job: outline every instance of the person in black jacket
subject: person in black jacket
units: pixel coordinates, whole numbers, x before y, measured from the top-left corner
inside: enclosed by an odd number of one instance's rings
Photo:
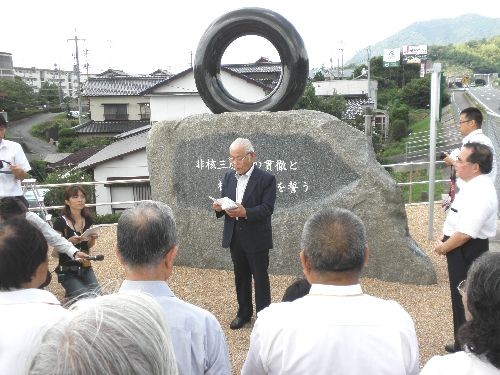
[[[230,155],[229,160],[234,168],[226,173],[222,186],[221,196],[229,198],[236,202],[237,208],[223,210],[220,203],[214,202],[212,206],[218,218],[224,216],[224,226],[222,244],[223,249],[229,247],[234,267],[236,293],[239,307],[237,315],[230,325],[230,329],[238,329],[251,320],[253,314],[252,293],[252,276],[255,284],[255,303],[257,312],[270,305],[271,299],[268,271],[269,261],[269,250],[273,247],[271,217],[273,213],[276,196],[276,180],[274,176],[258,168],[254,163],[256,154],[251,143],[248,139],[238,138],[230,145]]]
[[[62,210],[62,215],[55,220],[53,228],[57,231],[80,251],[86,254],[90,254],[90,250],[94,245],[97,237],[94,233],[88,240],[82,238],[82,234],[93,224],[90,214],[85,206],[86,198],[86,194],[83,188],[79,186],[74,185],[69,187],[65,190],[64,197],[64,207]],[[71,299],[78,297],[85,294],[100,294],[100,288],[90,262],[87,260],[82,263],[71,259],[68,255],[59,253],[59,265],[56,270],[59,281],[65,289],[65,297]]]

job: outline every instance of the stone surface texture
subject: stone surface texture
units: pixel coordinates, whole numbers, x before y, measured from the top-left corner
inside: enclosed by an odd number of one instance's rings
[[[229,146],[235,138],[242,137],[251,139],[257,154],[258,165],[276,176],[278,184],[277,198],[272,222],[274,247],[270,252],[270,273],[300,275],[301,271],[298,255],[303,224],[309,216],[324,207],[336,206],[348,209],[360,216],[366,226],[370,257],[363,276],[389,281],[420,284],[436,284],[436,274],[431,262],[409,234],[402,193],[392,178],[377,161],[371,145],[363,133],[332,116],[321,112],[300,110],[273,113],[265,112],[248,112],[194,115],[181,120],[156,123],[149,133],[147,147],[148,161],[153,199],[167,203],[175,211],[179,240],[179,251],[176,264],[193,267],[233,269],[228,249],[221,249],[223,219],[216,219],[208,196],[220,197],[219,184],[228,168]]]

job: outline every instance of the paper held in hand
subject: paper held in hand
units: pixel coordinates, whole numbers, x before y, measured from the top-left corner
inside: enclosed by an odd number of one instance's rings
[[[90,236],[94,234],[95,234],[99,235],[100,231],[101,228],[110,226],[114,226],[117,224],[102,224],[100,225],[94,225],[89,228],[81,235],[81,239],[82,241],[86,241],[90,240]]]
[[[236,203],[231,199],[227,197],[216,199],[210,196],[209,197],[213,202],[218,203],[220,204],[222,209],[224,210],[228,210],[233,209],[238,207]]]

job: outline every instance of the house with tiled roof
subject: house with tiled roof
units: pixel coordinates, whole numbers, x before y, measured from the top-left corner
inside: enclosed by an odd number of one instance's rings
[[[223,67],[232,71],[252,79],[264,85],[268,88],[268,93],[274,89],[280,80],[282,70],[282,66],[281,62],[273,62],[263,56],[254,63],[242,64],[225,64]]]
[[[48,163],[47,167],[50,169],[67,168],[72,168],[76,166],[80,163],[86,160],[93,155],[99,152],[104,146],[100,146],[98,147],[86,147],[79,150],[73,153],[69,154],[65,157],[55,162]]]
[[[120,134],[116,141],[97,152],[78,164],[77,168],[89,170],[93,171],[94,181],[103,181],[130,180],[130,183],[96,185],[96,203],[137,201],[151,199],[151,191],[149,182],[135,182],[134,179],[145,178],[149,178],[149,173],[146,152],[146,145],[148,130],[152,126],[148,125],[143,128]],[[97,214],[101,215],[120,212],[133,206],[132,204],[117,204],[113,205],[103,205],[95,207]]]
[[[96,203],[119,202],[150,199],[151,195],[149,183],[135,182],[134,179],[149,178],[149,174],[146,150],[147,131],[158,121],[177,120],[194,114],[211,113],[197,91],[192,67],[178,74],[169,77],[152,74],[146,77],[139,77],[112,75],[102,79],[98,77],[91,82],[84,92],[91,102],[92,121],[74,128],[78,135],[89,134],[96,135],[99,131],[109,136],[118,126],[120,131],[115,133],[114,142],[78,164],[77,168],[93,171],[94,181],[130,180],[130,183],[96,185]],[[222,66],[221,78],[226,89],[233,95],[243,100],[252,101],[262,98],[270,91],[269,87],[259,81]],[[151,120],[139,123],[134,110],[140,102],[149,104]],[[96,209],[99,215],[118,212],[130,207],[130,204],[98,205]],[[137,122],[125,131],[125,123],[132,123]],[[114,106],[115,112],[107,111],[107,106]],[[141,84],[150,85],[139,91]],[[122,120],[120,116],[125,113],[127,120]],[[111,119],[107,116],[117,115]]]
[[[189,68],[156,84],[145,90],[141,93],[144,97],[149,99],[152,123],[159,121],[180,119],[193,114],[207,113],[211,113],[210,109],[206,106],[198,92],[195,81],[193,69]],[[268,86],[252,78],[223,66],[220,74],[224,87],[234,96],[245,101],[255,101],[261,99],[267,95],[271,90]]]

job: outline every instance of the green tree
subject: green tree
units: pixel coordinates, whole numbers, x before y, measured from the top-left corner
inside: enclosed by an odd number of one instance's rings
[[[39,104],[43,105],[47,105],[49,107],[55,107],[60,105],[60,101],[59,88],[56,84],[53,83],[43,82],[40,89],[38,94],[38,98]]]
[[[391,140],[396,141],[400,141],[400,140],[408,135],[408,124],[405,120],[399,119],[397,119],[391,122],[390,131],[390,136]]]
[[[83,182],[93,181],[92,176],[84,170],[76,169],[62,169],[49,173],[46,177],[44,183],[49,184],[68,183],[73,182],[76,184]],[[56,188],[51,188],[49,192],[46,193],[44,200],[47,206],[59,206],[64,204],[64,192],[67,187],[60,187]],[[86,185],[82,186],[85,191],[87,196],[86,203],[95,203],[95,187],[92,185]]]
[[[36,159],[34,159],[30,161],[31,171],[29,172],[37,181],[38,182],[44,182],[47,175],[47,162],[42,160]]]
[[[431,89],[430,85],[431,81],[431,75],[427,75],[426,77],[414,79],[404,86],[401,91],[401,100],[411,107],[416,108],[428,108],[430,101],[430,95]]]
[[[321,71],[317,71],[314,76],[312,80],[313,82],[320,81],[324,81],[325,79],[324,75]]]
[[[319,111],[327,113],[332,115],[340,119],[345,109],[346,105],[345,99],[340,95],[335,94],[331,96],[321,97],[323,96],[316,96],[314,87],[312,83],[308,83],[305,89],[303,94],[297,103],[294,107],[296,109],[306,109]]]
[[[0,79],[0,92],[4,93],[6,97],[0,96],[0,110],[4,110],[8,112],[18,112],[25,109],[35,107],[36,105],[36,95],[31,87],[24,82],[20,77],[15,77],[15,80],[5,79]]]

